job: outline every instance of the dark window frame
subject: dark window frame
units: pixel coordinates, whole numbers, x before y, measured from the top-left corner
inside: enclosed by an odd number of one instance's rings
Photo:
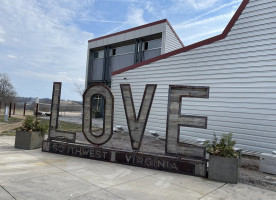
[[[93,54],[93,58],[96,59],[100,58],[99,57],[99,52],[94,52]]]

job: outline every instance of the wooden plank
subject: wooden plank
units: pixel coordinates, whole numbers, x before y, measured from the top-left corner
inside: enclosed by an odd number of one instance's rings
[[[51,109],[51,113],[49,125],[49,134],[48,138],[51,140],[58,140],[71,142],[75,142],[76,138],[76,133],[70,132],[66,132],[57,130],[58,126],[58,120],[60,103],[61,87],[62,83],[60,82],[54,82],[53,87],[52,100]]]
[[[125,116],[126,116],[129,133],[130,136],[132,149],[139,150],[142,142],[142,140],[147,122],[151,107],[157,85],[155,84],[149,85],[151,84],[147,84],[145,88],[139,112],[138,117],[136,117],[136,114],[133,101],[131,89],[129,84],[120,84],[121,91],[125,112]]]
[[[207,117],[199,116],[185,115],[181,115],[181,109],[182,97],[203,98],[209,98],[209,87],[193,86],[189,86],[169,85],[169,92],[167,112],[167,118],[166,141],[166,146],[165,150],[166,154],[177,154],[184,155],[190,157],[194,157],[205,158],[205,149],[204,147],[181,143],[179,139],[180,135],[180,126],[207,129]]]

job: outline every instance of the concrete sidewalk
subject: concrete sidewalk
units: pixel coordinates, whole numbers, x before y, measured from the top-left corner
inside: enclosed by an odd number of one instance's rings
[[[199,199],[205,200],[214,199],[232,199],[253,200],[257,199],[272,200],[276,200],[276,193],[242,184],[233,185],[210,181],[206,179],[170,173],[147,169],[92,160],[52,154],[42,152],[41,149],[35,150],[21,150],[13,148],[14,142],[14,137],[2,136],[0,139],[0,200],[8,200],[12,199],[23,200],[44,200],[56,199],[60,200],[67,199],[81,200],[92,199],[100,199],[104,200],[109,199],[135,199],[143,200],[150,199],[167,200],[182,199],[180,200]]]

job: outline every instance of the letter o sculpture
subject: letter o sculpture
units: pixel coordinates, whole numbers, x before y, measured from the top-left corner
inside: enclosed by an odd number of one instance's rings
[[[100,145],[104,144],[109,141],[112,136],[113,132],[113,125],[114,103],[114,98],[112,93],[108,87],[102,84],[94,84],[87,88],[84,94],[83,95],[83,121],[82,125],[83,133],[87,140],[91,143],[96,145]],[[103,129],[103,133],[99,135],[95,135],[92,131],[92,109],[91,111],[92,100],[95,95],[101,95],[104,99],[104,110]]]

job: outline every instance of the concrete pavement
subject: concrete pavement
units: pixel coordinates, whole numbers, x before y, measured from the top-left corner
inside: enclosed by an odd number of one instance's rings
[[[59,199],[57,200],[70,199],[76,200],[97,199],[101,200],[112,199],[118,200],[127,199],[152,200],[156,199],[160,200],[164,199],[169,200],[179,199],[192,200],[200,199],[205,200],[217,199],[254,200],[276,200],[276,193],[242,184],[233,185],[210,181],[203,178],[182,175],[135,167],[85,159],[47,153],[41,151],[41,149],[33,150],[21,150],[13,148],[14,142],[14,137],[8,136],[2,136],[0,139],[0,200],[8,200],[12,199],[23,200],[42,200]]]

